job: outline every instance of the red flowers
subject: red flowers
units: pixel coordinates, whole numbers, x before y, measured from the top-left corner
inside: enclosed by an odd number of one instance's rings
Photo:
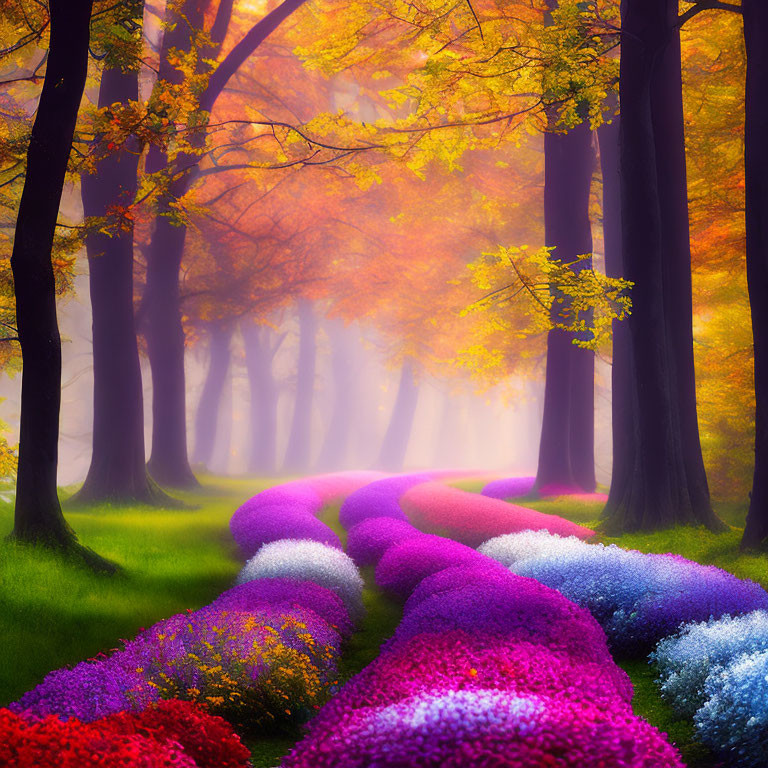
[[[123,712],[86,724],[74,719],[64,721],[52,715],[38,720],[28,720],[5,709],[0,709],[0,767],[6,768],[244,768],[248,765],[249,753],[224,719],[210,715],[199,706],[186,702],[171,700],[149,707],[139,714]]]

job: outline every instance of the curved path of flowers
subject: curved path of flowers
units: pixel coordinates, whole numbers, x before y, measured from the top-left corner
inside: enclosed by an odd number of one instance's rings
[[[53,672],[0,716],[0,765],[224,767],[247,766],[247,752],[233,731],[310,720],[306,735],[283,762],[284,768],[475,766],[650,768],[682,766],[678,755],[659,732],[631,712],[632,685],[610,655],[646,653],[660,639],[655,655],[667,696],[682,710],[694,715],[702,738],[728,756],[730,766],[765,766],[768,596],[759,586],[672,555],[649,555],[588,543],[592,530],[502,500],[531,490],[528,478],[494,481],[477,495],[438,482],[457,473],[425,473],[387,477],[377,473],[340,473],[284,484],[258,494],[234,513],[230,529],[247,560],[236,585],[204,608],[161,621],[112,654]],[[405,603],[402,622],[374,662],[338,690],[338,665],[343,644],[362,616],[362,565],[374,565],[378,587]],[[348,532],[346,555],[336,534],[316,516],[325,505],[344,498],[338,519]]]
[[[430,477],[411,475],[379,480],[351,494],[340,508],[340,521],[348,530],[347,551],[359,565],[376,565],[376,583],[390,594],[406,601],[402,622],[377,659],[342,688],[309,724],[307,735],[283,762],[285,768],[405,766],[602,766],[644,768],[682,765],[675,751],[657,731],[631,712],[631,682],[612,660],[603,631],[589,613],[555,591],[521,577],[464,544],[419,531],[407,519],[398,498],[412,496]],[[546,524],[588,537],[592,532],[553,517],[531,513],[523,527]]]
[[[111,654],[54,671],[7,709],[0,709],[0,766],[19,768],[84,768],[243,768],[250,765],[249,754],[232,728],[233,724],[246,730],[309,719],[338,684],[337,666],[343,640],[352,632],[361,608],[362,578],[328,528],[313,517],[322,506],[381,476],[375,473],[346,473],[266,491],[258,496],[264,519],[275,509],[274,526],[257,534],[246,524],[247,537],[238,535],[237,522],[247,519],[249,504],[243,505],[231,524],[247,555],[259,547],[258,536],[266,543],[241,574],[238,585],[223,593],[211,605],[160,621]],[[286,540],[297,531],[310,541]]]

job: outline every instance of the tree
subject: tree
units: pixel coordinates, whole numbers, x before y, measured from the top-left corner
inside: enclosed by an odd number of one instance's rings
[[[680,67],[680,45],[676,0],[627,0],[622,4],[621,113],[619,160],[622,208],[622,247],[625,277],[633,283],[633,311],[627,323],[630,339],[629,374],[621,377],[632,389],[624,401],[633,403],[628,441],[618,444],[608,503],[603,517],[608,531],[645,530],[683,523],[704,524],[712,528],[721,527],[711,508],[698,435],[693,368],[690,269]],[[622,363],[622,355],[613,364]]]
[[[591,493],[595,488],[594,449],[594,351],[573,345],[573,333],[554,327],[548,334],[544,406],[536,484],[537,488],[553,485],[578,488]],[[554,248],[553,257],[568,264],[592,253],[592,237],[589,213],[590,191],[594,162],[592,134],[587,125],[583,124],[564,132],[558,132],[555,124],[545,136],[545,184],[544,201],[546,245]],[[561,295],[552,306],[552,311],[559,316],[567,305]],[[577,270],[591,267],[591,258],[578,262]]]
[[[76,503],[146,503],[175,504],[148,476],[145,460],[143,388],[134,315],[134,224],[132,208],[138,187],[138,169],[142,148],[137,137],[130,133],[119,138],[109,134],[108,116],[130,108],[139,98],[138,52],[130,48],[139,46],[143,1],[121,4],[112,24],[112,39],[107,41],[104,68],[101,74],[98,105],[107,134],[98,135],[93,142],[93,167],[81,176],[81,191],[87,227],[85,241],[88,259],[93,328],[94,391],[93,445],[91,463],[84,484],[72,500]],[[133,30],[128,50],[124,39],[126,27]]]
[[[158,213],[147,253],[147,279],[144,300],[144,328],[152,371],[153,391],[153,427],[152,450],[149,462],[150,473],[160,482],[175,486],[196,485],[187,457],[184,370],[184,336],[181,320],[179,282],[179,272],[184,250],[186,223],[176,216],[178,202],[191,189],[200,157],[193,150],[204,145],[204,126],[199,126],[192,134],[193,145],[190,151],[181,153],[166,168],[167,158],[160,156],[149,167],[152,172],[162,171],[172,179],[158,201]],[[305,0],[286,0],[252,27],[216,67],[199,97],[199,111],[210,114],[226,85],[238,69],[259,46],[281,23],[303,4]],[[214,25],[211,38],[216,51],[221,47],[228,24]],[[164,60],[176,51],[176,46],[164,44]]]
[[[40,542],[52,547],[76,553],[93,566],[107,570],[115,567],[77,543],[74,533],[64,520],[57,494],[57,477],[61,371],[61,344],[56,314],[55,285],[51,256],[60,202],[81,98],[86,81],[92,0],[50,0],[50,40],[46,74],[29,143],[25,181],[19,207],[11,265],[15,284],[17,324],[23,362],[19,461],[13,539],[29,542]]]
[[[765,137],[768,130],[768,106],[765,101],[768,90],[768,54],[765,43],[768,32],[768,8],[758,0],[743,0],[742,4],[747,61],[745,112],[746,117],[745,140],[746,206],[746,259],[753,332],[756,412],[755,458],[754,477],[747,520],[742,543],[742,547],[756,547],[768,537],[768,301],[768,192],[768,150],[765,143]]]

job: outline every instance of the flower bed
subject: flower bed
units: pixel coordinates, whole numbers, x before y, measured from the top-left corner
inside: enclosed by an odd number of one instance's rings
[[[768,764],[768,611],[755,611],[745,615],[686,625],[677,635],[662,640],[651,657],[658,670],[662,693],[681,714],[693,717],[698,737],[732,764],[746,768],[759,768]]]
[[[595,534],[591,530],[557,516],[543,513],[478,494],[468,492],[439,483],[431,482],[417,485],[406,491],[401,500],[402,507],[410,521],[420,530],[442,534],[474,548],[493,536],[527,530],[545,530],[554,534],[587,538]]]
[[[611,766],[615,768],[672,768],[682,765],[676,752],[657,731],[631,713],[629,678],[612,662],[603,632],[590,614],[547,587],[517,576],[466,546],[435,536],[406,531],[397,499],[414,484],[412,477],[403,482],[380,481],[372,491],[360,491],[344,517],[355,533],[358,560],[378,561],[376,573],[378,585],[407,600],[401,624],[375,660],[341,689],[309,724],[307,735],[283,762],[284,768],[453,767]]]
[[[706,620],[729,614],[737,615],[768,606],[768,593],[754,582],[742,580],[714,566],[704,566],[676,555],[657,555],[622,549],[614,545],[587,544],[574,538],[562,538],[541,533],[528,532],[497,537],[481,545],[480,551],[501,562],[518,575],[530,577],[557,590],[571,600],[588,609],[604,629],[614,652],[628,657],[647,654],[659,640],[674,633],[683,623]]]
[[[485,485],[481,492],[482,495],[497,499],[504,500],[528,496],[534,493],[535,477],[511,477],[492,481]],[[577,486],[569,486],[554,484],[549,484],[538,489],[534,494],[539,498],[556,498],[565,496],[582,501],[592,501],[603,502],[607,501],[607,494],[594,492],[586,492]]]
[[[249,753],[226,721],[209,714],[202,708],[188,702],[168,701],[149,707],[139,714],[123,712],[86,724],[74,719],[64,721],[52,715],[37,719],[20,716],[6,709],[0,709],[0,765],[18,768],[82,768],[86,766],[107,766],[114,768],[247,768]]]

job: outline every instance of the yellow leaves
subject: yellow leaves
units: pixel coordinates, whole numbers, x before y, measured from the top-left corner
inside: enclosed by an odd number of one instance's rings
[[[463,349],[456,359],[457,364],[481,379],[501,378],[507,374],[505,359],[501,350],[506,348],[510,336],[523,340],[542,334],[554,327],[571,332],[574,345],[595,349],[609,340],[613,321],[624,319],[630,312],[631,302],[627,292],[632,285],[628,281],[609,278],[592,269],[588,262],[590,255],[581,256],[573,263],[564,263],[552,257],[552,248],[531,249],[524,246],[501,247],[485,254],[467,266],[472,282],[485,295],[463,311],[463,316],[480,315],[482,319],[475,325],[478,342]]]

